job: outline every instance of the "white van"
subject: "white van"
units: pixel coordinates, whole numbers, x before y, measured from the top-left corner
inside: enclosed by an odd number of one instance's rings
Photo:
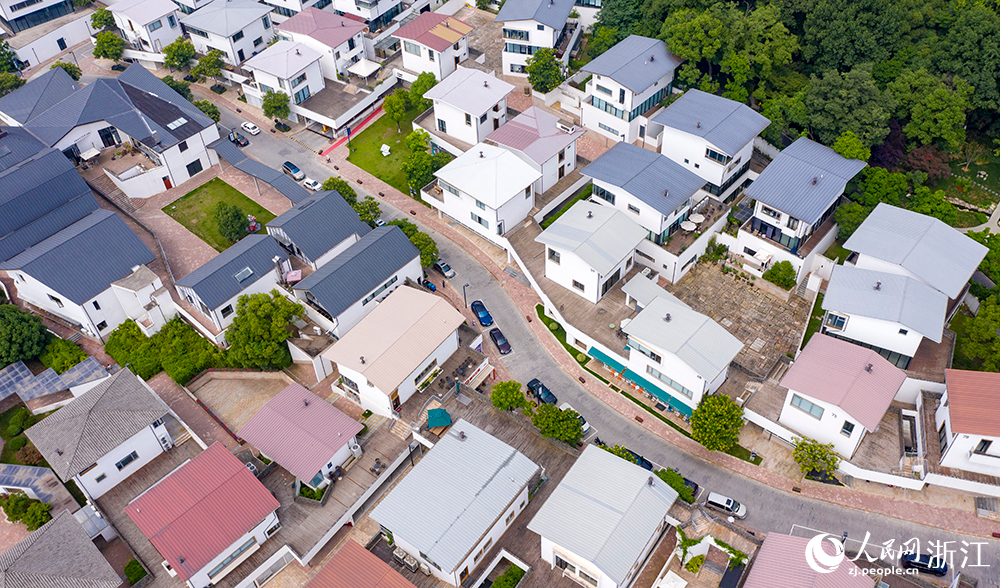
[[[739,519],[744,519],[747,514],[747,507],[732,499],[720,494],[712,492],[708,496],[705,502],[705,506],[735,517]]]

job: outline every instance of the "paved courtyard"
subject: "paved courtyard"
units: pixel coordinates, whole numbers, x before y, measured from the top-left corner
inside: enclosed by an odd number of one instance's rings
[[[460,65],[464,67],[478,69],[488,72],[492,72],[498,75],[503,75],[502,66],[502,57],[503,39],[501,33],[502,24],[494,22],[495,14],[472,7],[467,7],[459,10],[454,17],[476,28],[468,34],[468,44],[470,48],[470,59]],[[483,55],[483,63],[476,62]]]
[[[190,383],[188,389],[234,434],[259,411],[261,407],[289,385],[293,383],[292,379],[282,372],[244,372],[210,371]]]

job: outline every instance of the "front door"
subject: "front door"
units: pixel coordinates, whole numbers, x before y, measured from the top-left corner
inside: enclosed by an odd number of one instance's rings
[[[244,50],[240,49],[237,54],[238,56],[238,60],[241,64],[245,59],[244,54]]]
[[[459,56],[455,56],[454,58],[454,62],[456,67],[458,66],[460,62],[460,58]]]
[[[111,147],[120,143],[120,138],[116,128],[111,126],[100,129],[98,132],[99,136],[102,141],[104,147]]]
[[[62,51],[67,49],[67,45],[64,38],[58,38],[57,41],[57,45],[60,51]]]
[[[172,188],[172,184],[170,179],[169,176],[166,176],[162,177],[162,180],[166,189],[168,189],[168,190]]]
[[[499,119],[494,119],[493,122],[493,129],[496,130],[499,128],[500,124]]]
[[[398,390],[394,390],[390,395],[392,408],[394,410],[398,410],[401,404],[399,399]]]
[[[462,571],[460,574],[460,582],[464,582],[464,580],[468,577],[469,573],[468,567],[466,566]]]
[[[559,168],[558,173],[558,178],[560,179],[564,177],[565,173],[565,165],[561,165]]]

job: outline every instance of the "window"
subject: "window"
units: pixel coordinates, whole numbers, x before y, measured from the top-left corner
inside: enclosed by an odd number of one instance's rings
[[[484,210],[486,210],[486,204],[482,202],[477,199],[476,198],[475,203],[477,208]]]
[[[350,379],[345,376],[342,376],[341,379],[344,386],[356,392],[360,391],[357,384]]]
[[[428,57],[429,61],[434,62],[435,60],[435,55],[433,50],[428,49]]]
[[[625,100],[625,91],[624,89],[620,89],[619,94],[619,102],[623,104],[624,104]]]
[[[453,46],[453,48],[455,51],[459,51],[460,49],[460,43],[456,42]]]
[[[25,282],[26,281],[23,275],[21,274],[17,274],[18,278],[21,282]]]
[[[648,374],[653,376],[684,395],[689,398],[693,398],[693,392],[654,368],[647,365],[646,370]]]
[[[790,404],[809,414],[817,419],[821,419],[824,412],[823,408],[803,398],[796,394],[793,394]]]
[[[95,309],[96,310],[101,310],[100,304],[96,300],[92,302]]]
[[[770,208],[766,206],[762,206],[761,210],[764,214],[776,219],[781,219],[781,213]]]
[[[236,33],[231,37],[233,42],[234,42],[238,41],[244,37],[244,32],[241,30]]]
[[[700,165],[696,163],[695,162],[694,167],[697,169],[701,168],[700,167]]]
[[[465,123],[467,126],[471,126],[471,120],[472,122],[471,115],[467,113],[465,115]]]
[[[195,28],[187,25],[186,24],[183,28],[190,34],[198,36],[205,38],[208,38],[208,33],[200,29]]]
[[[151,23],[147,26],[149,32],[152,32],[157,30],[163,26],[161,19],[156,21]]]
[[[908,330],[906,329],[901,329],[903,328],[899,329],[899,334],[902,335],[906,335],[908,334]]]
[[[479,122],[481,124],[485,123],[488,117],[488,113],[482,113],[484,114],[480,117]]]
[[[798,220],[792,217],[789,217],[787,223],[787,227],[793,230],[797,229],[799,222]]]
[[[728,163],[732,158],[728,156],[713,150],[709,148],[706,148],[706,157],[724,165]]]
[[[563,149],[559,152],[558,157],[558,162],[562,163],[565,159],[565,149]]]
[[[560,264],[560,253],[553,249],[549,249],[548,255],[548,259],[552,261],[556,264]]]
[[[43,0],[27,0],[9,6],[12,13],[22,9],[34,4],[41,2]]]
[[[976,445],[975,453],[986,453],[990,448],[992,444],[992,440],[983,439]]]
[[[609,126],[599,122],[599,128],[600,128],[617,136],[620,136],[620,133],[615,129]]]
[[[349,51],[355,49],[356,45],[354,38],[348,39],[348,43]]]
[[[575,280],[572,280],[573,289],[574,288],[584,293],[585,289],[585,285]]]
[[[266,531],[266,536],[269,537],[271,536],[278,531],[281,527],[280,521],[279,523],[277,523],[271,527]]]
[[[631,204],[628,204],[627,207],[628,210],[636,214],[639,214],[640,210],[636,207]]]
[[[508,526],[513,519],[515,515],[515,511],[511,511],[508,515],[505,520],[505,524]]]
[[[595,184],[593,186],[592,195],[596,196],[603,199],[614,206],[615,200],[615,195],[602,187]]]
[[[508,29],[504,28],[502,31],[504,38],[524,41],[528,41],[531,34],[527,31],[512,29]]]
[[[537,26],[537,30],[542,31],[544,31],[544,25],[538,24]]]
[[[576,573],[576,566],[568,562],[558,555],[554,553],[555,563],[556,567],[564,570],[574,574]]]
[[[176,26],[176,20],[174,16],[172,15],[168,15],[167,20],[168,18],[168,24],[171,28],[175,28]]]
[[[297,86],[306,80],[306,74],[304,71],[301,75],[291,81],[291,87],[293,88]]]
[[[121,471],[131,463],[139,458],[137,452],[134,451],[115,464],[119,472]]]
[[[531,187],[530,185],[526,187],[524,192],[525,198],[526,199],[530,198],[532,194]]]
[[[187,150],[188,146],[186,141],[181,141],[178,145],[179,152],[183,152]]]
[[[311,93],[308,86],[305,86],[294,94],[294,98],[295,104],[299,104],[311,97]]]
[[[419,552],[420,555],[422,559],[423,559],[430,564],[440,571],[441,567],[428,556],[424,553],[423,552]]]
[[[264,42],[263,41],[262,37],[257,37],[259,38],[254,39],[253,44],[254,47],[256,47],[262,44]]]
[[[841,430],[841,434],[850,437],[853,433],[855,426],[854,424],[846,420],[843,425]]]
[[[628,345],[630,349],[633,349],[645,355],[657,363],[661,363],[662,357],[658,354],[630,337],[628,340]]]
[[[828,328],[838,330],[842,330],[846,327],[847,317],[837,314],[829,313],[827,317],[826,324]]]
[[[443,133],[447,134],[447,128],[446,123],[447,122],[442,119],[438,119],[437,122],[437,126],[439,131]]]
[[[599,84],[596,84],[596,87],[597,91],[601,92],[611,97],[612,93],[613,92],[609,89]]]
[[[96,326],[100,332],[108,328],[107,322],[106,321],[102,321],[96,325]]]
[[[271,25],[269,18],[265,15],[262,20],[264,28],[269,29]]]
[[[366,297],[362,302],[363,306],[375,299],[376,297],[388,288],[398,280],[398,276],[394,276]]]
[[[404,50],[409,53],[419,56],[421,55],[421,50],[420,46],[415,43],[408,41],[404,41]]]
[[[225,307],[221,310],[221,314],[224,319],[232,314],[233,314],[234,310],[231,304]]]
[[[440,180],[438,180],[438,185],[444,189],[444,190],[449,192],[455,195],[459,195],[459,191],[454,187],[447,183]]]
[[[256,538],[251,538],[223,560],[218,565],[208,572],[208,575],[210,579],[219,574],[224,569],[241,555],[256,544]]]
[[[102,473],[95,478],[95,482],[99,483],[105,480],[107,476],[105,475],[107,474]]]
[[[436,357],[433,361],[428,364],[414,380],[414,385],[419,385],[422,380],[437,366],[437,360]]]
[[[598,580],[591,576],[582,570],[579,570],[578,573],[579,577],[592,586],[597,586]]]
[[[479,216],[474,213],[471,213],[471,219],[475,222],[479,224],[488,229],[489,228],[489,224],[487,220]]]
[[[541,48],[529,45],[523,45],[515,43],[506,43],[505,45],[504,52],[512,53],[516,54],[533,55]],[[511,70],[517,72],[523,72],[525,67],[523,64],[516,66],[520,69],[515,69],[515,64],[511,64]]]
[[[186,168],[189,174],[189,177],[192,177],[203,170],[203,166],[201,160],[199,159],[187,164]]]
[[[63,308],[64,304],[63,304],[62,300],[49,294],[48,293],[48,298],[53,302],[60,308]]]

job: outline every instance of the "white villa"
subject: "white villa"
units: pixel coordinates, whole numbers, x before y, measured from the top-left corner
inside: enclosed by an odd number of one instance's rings
[[[223,60],[230,65],[239,65],[249,58],[265,49],[275,34],[271,17],[272,6],[250,0],[214,0],[180,19],[198,54],[204,54],[215,48],[221,51]]]
[[[1000,477],[1000,415],[997,410],[997,400],[1000,395],[1000,374],[950,369],[946,371],[946,392],[936,412],[934,419],[938,428],[937,437],[941,457],[940,466],[992,476]],[[933,432],[928,432],[928,443],[935,443]]]
[[[432,154],[444,150],[458,157],[507,122],[507,97],[514,90],[514,86],[497,77],[475,69],[460,67],[424,94],[425,99],[433,100],[433,108],[414,121],[414,129],[422,128],[431,134],[431,146]]]
[[[269,90],[289,95],[290,120],[297,121],[296,112],[298,105],[325,88],[326,83],[320,64],[323,55],[302,43],[280,40],[273,45],[247,60],[243,65],[244,69],[252,73],[255,84],[244,83],[243,87],[249,104],[260,107],[263,103],[263,97]]]
[[[398,29],[392,34],[403,41],[403,68],[414,74],[429,72],[439,81],[448,77],[469,54],[467,36],[474,28],[470,25],[451,16],[434,12],[424,12]]]
[[[542,175],[534,186],[534,193],[542,194],[557,184],[558,181],[576,169],[577,141],[585,131],[574,124],[559,118],[545,110],[532,106],[506,124],[491,133],[486,139],[487,144],[495,144],[509,149]]]
[[[276,26],[278,39],[301,44],[321,55],[320,66],[323,72],[332,77],[339,75],[347,75],[349,67],[366,57],[364,38],[367,25],[362,21],[333,13],[310,6]]]
[[[125,0],[111,5],[108,9],[112,12],[116,24],[127,41],[136,49],[149,52],[162,53],[163,48],[171,43],[183,34],[179,23],[178,6],[171,0]]]
[[[504,42],[502,57],[502,75],[513,75],[526,76],[525,65],[528,58],[541,48],[556,49],[560,42],[567,33],[567,20],[574,7],[574,0],[511,0],[503,4],[494,22],[503,23],[502,34]]]

